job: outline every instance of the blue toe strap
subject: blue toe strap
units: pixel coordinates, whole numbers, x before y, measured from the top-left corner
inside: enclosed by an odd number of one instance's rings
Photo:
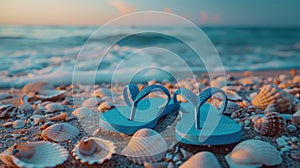
[[[157,108],[164,108],[169,102],[171,98],[170,94],[168,89],[161,85],[150,85],[152,86],[148,86],[140,91],[136,94],[136,90],[137,87],[131,87],[135,90],[131,92],[130,90],[131,96],[131,98],[134,100],[132,104],[131,103],[130,101],[129,100],[131,106],[131,111],[129,119],[132,120],[134,120],[134,118],[137,106],[140,100],[141,100],[152,92],[162,92],[167,95],[168,99],[160,106]],[[124,99],[126,100],[128,97],[128,93],[127,95],[125,94]],[[130,86],[129,89],[131,89]],[[124,96],[124,91],[123,94]],[[127,97],[126,99],[125,96]],[[130,104],[128,103],[126,102],[128,104]]]
[[[227,98],[226,93],[222,90],[218,88],[212,87],[210,87],[200,93],[198,96],[196,95],[191,91],[187,89],[183,88],[178,89],[174,94],[174,102],[178,109],[179,109],[184,113],[189,113],[189,111],[188,111],[182,107],[180,107],[180,104],[177,98],[177,95],[181,95],[182,96],[195,107],[194,113],[195,117],[195,125],[196,129],[200,129],[200,109],[203,104],[215,94],[217,93],[221,93],[222,95],[222,104],[220,110],[219,108],[220,115],[222,114],[226,107],[227,103]]]
[[[125,86],[124,85],[123,91],[123,95],[125,103],[129,106],[131,106],[133,101],[134,101],[139,92],[138,86],[135,84],[129,84]]]

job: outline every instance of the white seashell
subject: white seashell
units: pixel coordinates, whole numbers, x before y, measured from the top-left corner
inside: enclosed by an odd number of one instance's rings
[[[67,158],[68,157],[68,153],[65,148],[64,148],[58,144],[52,143],[50,142],[41,141],[37,142],[29,142],[24,144],[16,145],[13,146],[9,148],[0,154],[0,158],[4,164],[8,167],[28,167],[33,168],[54,167],[63,163]]]
[[[100,89],[96,89],[93,93],[92,96],[95,96],[100,98],[107,97],[112,97],[112,93],[109,89],[103,88],[98,88]]]
[[[58,142],[67,141],[75,138],[79,135],[80,131],[75,127],[69,124],[65,123],[59,123],[52,125],[45,129],[41,134],[41,136],[45,139],[50,139],[56,142]]]
[[[12,127],[16,129],[23,128],[25,126],[25,122],[23,120],[19,119],[15,121],[14,120]]]
[[[85,107],[81,107],[77,109],[72,112],[72,114],[76,116],[80,119],[83,119],[88,118],[94,115],[94,112],[89,109],[90,108]]]
[[[113,142],[99,138],[90,137],[88,138],[83,138],[79,143],[75,145],[74,149],[72,151],[74,157],[82,163],[94,164],[95,163],[101,164],[102,163],[106,160],[110,159],[112,156],[116,151],[116,147]]]
[[[155,131],[151,129],[144,128],[137,131],[132,137],[127,146],[121,152],[121,154],[126,156],[127,158],[135,163],[140,164],[142,164],[146,162],[155,162],[159,161],[163,159],[168,149],[167,144],[165,140],[160,134]]]
[[[217,159],[213,153],[204,151],[205,152],[200,152],[194,155],[185,162],[180,166],[178,167],[181,168],[219,168],[221,167],[220,164]]]
[[[227,154],[225,158],[227,162],[231,168],[246,166],[253,167],[261,167],[262,165],[271,166],[279,165],[282,161],[282,158],[279,151],[275,150],[277,149],[269,143],[264,141],[251,139],[252,140],[247,140],[240,143],[236,146],[234,148],[231,153]]]
[[[286,123],[285,119],[276,112],[271,112],[273,113],[268,113],[263,117],[255,118],[254,125],[254,130],[263,135],[272,136],[280,135],[285,129],[286,125]]]
[[[50,103],[45,106],[45,107],[48,112],[51,113],[62,111],[64,110],[64,108],[61,104],[55,103]]]
[[[96,97],[92,97],[87,99],[82,103],[83,108],[84,107],[95,107],[102,103],[104,100],[104,99]]]
[[[23,113],[23,111],[21,109],[14,105],[10,104],[6,105],[0,105],[0,118],[8,117],[12,117],[17,115]]]
[[[105,102],[101,103],[98,107],[98,111],[102,112],[107,111],[115,107],[115,105],[111,102]]]

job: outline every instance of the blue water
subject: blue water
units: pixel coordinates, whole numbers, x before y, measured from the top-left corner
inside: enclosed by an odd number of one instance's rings
[[[14,76],[21,76],[29,78],[32,75],[41,75],[58,71],[72,71],[76,62],[76,57],[89,38],[98,28],[93,26],[87,27],[43,26],[0,26],[0,60],[1,64],[0,69],[0,81],[12,81]],[[168,68],[172,71],[186,71],[187,69],[179,62],[174,59],[174,54],[183,60],[188,63],[189,67],[195,71],[206,71],[204,64],[200,61],[194,59],[196,55],[188,46],[172,37],[163,35],[159,33],[162,29],[167,30],[186,29],[183,27],[156,27],[157,33],[143,33],[134,35],[135,30],[139,27],[114,27],[100,31],[89,41],[86,51],[87,58],[92,58],[78,63],[78,70],[83,71],[91,71],[97,62],[93,61],[99,56],[99,47],[101,52],[107,52],[102,47],[114,40],[125,35],[129,36],[115,44],[115,47],[108,51],[102,62],[98,66],[98,71],[102,71],[106,74],[126,59],[126,63],[119,67],[119,69],[134,71],[136,66],[139,67],[149,65]],[[213,28],[201,28],[218,51],[225,70],[232,71],[280,69],[300,68],[300,28]],[[188,28],[184,33],[180,35],[184,41],[202,44],[199,41]],[[157,47],[162,49],[153,49],[153,47]]]

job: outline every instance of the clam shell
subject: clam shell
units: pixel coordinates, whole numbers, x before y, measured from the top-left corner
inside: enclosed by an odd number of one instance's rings
[[[102,112],[107,111],[115,107],[115,105],[111,102],[105,102],[101,103],[98,107],[98,111]]]
[[[77,109],[72,112],[72,114],[76,116],[80,119],[88,118],[94,115],[94,112],[89,109],[90,108],[85,107],[81,107]]]
[[[12,117],[18,115],[16,114],[20,114],[24,112],[18,107],[14,105],[10,104],[7,105],[0,105],[0,118],[8,117]]]
[[[221,167],[220,164],[214,154],[210,152],[204,151],[202,152],[200,152],[194,155],[180,166],[178,167],[181,168],[219,168]]]
[[[145,162],[156,162],[163,159],[168,149],[168,148],[167,144],[165,140],[160,134],[155,131],[151,129],[144,128],[137,131],[132,137],[127,146],[121,152],[121,154],[126,156],[127,158],[135,163],[139,164],[143,164]]]
[[[56,142],[58,142],[67,141],[75,138],[79,135],[80,131],[75,127],[69,124],[65,123],[59,123],[52,125],[45,129],[41,134],[41,136],[45,139],[50,139]]]
[[[99,138],[90,137],[88,138],[83,138],[79,143],[75,145],[74,149],[72,151],[74,157],[82,163],[94,164],[95,163],[101,164],[102,163],[106,160],[110,159],[112,156],[116,151],[116,147],[113,142]]]
[[[285,91],[273,85],[266,85],[261,88],[259,93],[256,95],[252,101],[252,105],[253,105],[259,109],[261,110],[265,110],[267,106],[273,103],[276,103],[277,112],[285,112],[289,111],[292,105],[294,100],[293,96],[288,93]]]
[[[100,89],[96,89],[93,93],[92,96],[95,96],[100,98],[107,97],[112,97],[112,93],[109,89],[105,88],[98,88]]]
[[[277,151],[275,147],[270,144],[270,143],[259,140],[255,140],[251,139],[252,140],[247,140],[240,143],[236,146],[234,148],[231,153],[230,153],[225,157],[227,162],[230,166],[231,168],[244,166],[261,167],[262,165],[271,166],[279,165],[282,161],[282,158],[279,151]]]
[[[51,113],[62,111],[64,110],[64,108],[61,104],[55,103],[50,103],[45,106],[45,107],[48,112]]]
[[[30,142],[23,144],[13,146],[9,148],[0,154],[0,158],[4,164],[8,167],[29,167],[33,168],[54,167],[63,163],[67,158],[68,157],[68,153],[65,148],[64,148],[58,144],[52,143],[50,142],[40,141],[38,142]]]
[[[271,112],[273,113],[268,113],[263,117],[256,118],[256,119],[254,122],[254,130],[263,135],[272,136],[280,135],[285,129],[286,125],[286,120],[276,112]]]

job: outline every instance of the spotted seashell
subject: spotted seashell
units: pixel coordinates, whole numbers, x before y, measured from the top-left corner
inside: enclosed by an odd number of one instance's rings
[[[112,93],[111,90],[110,90],[106,88],[98,88],[100,89],[96,89],[93,93],[92,96],[95,96],[99,98],[108,97],[112,97]]]
[[[252,105],[261,110],[265,110],[267,106],[273,103],[276,103],[276,106],[278,110],[277,112],[281,112],[285,113],[290,110],[294,100],[294,97],[290,94],[283,90],[273,85],[266,85],[261,88],[259,93],[256,95],[252,101]]]
[[[104,99],[96,97],[93,97],[86,99],[82,104],[83,107],[95,107],[99,105],[100,104],[105,101]]]
[[[6,105],[0,105],[0,118],[8,117],[12,117],[22,113],[24,112],[18,107],[14,105],[10,104]]]
[[[273,113],[268,113],[263,117],[259,117],[254,120],[254,130],[263,135],[272,136],[280,135],[285,129],[286,125],[286,120],[276,112],[271,112]]]
[[[101,164],[102,163],[106,160],[110,159],[112,156],[116,151],[116,147],[113,142],[99,138],[90,137],[88,138],[84,138],[76,145],[72,151],[74,157],[82,163],[94,164],[95,163]]]
[[[77,109],[72,112],[72,114],[76,116],[80,119],[83,119],[88,118],[94,115],[94,112],[89,109],[90,108],[85,107],[81,107]]]
[[[220,164],[214,154],[210,152],[204,151],[202,152],[200,152],[194,155],[180,166],[178,167],[181,168],[197,168],[219,168],[221,167]]]
[[[16,145],[13,146],[9,148],[0,154],[0,158],[4,164],[8,167],[26,167],[37,168],[50,167],[54,167],[61,164],[67,159],[68,155],[68,153],[65,148],[64,148],[58,144],[49,142],[41,141],[37,142],[29,142],[24,144]]]
[[[55,103],[50,103],[45,106],[45,107],[47,111],[47,112],[52,113],[62,111],[64,110],[64,108],[61,104]]]
[[[52,125],[45,129],[41,134],[41,135],[44,139],[48,139],[52,140],[56,142],[59,142],[71,140],[75,138],[79,135],[80,131],[75,127],[69,124],[65,123],[58,123],[53,125]]]
[[[126,156],[127,158],[135,163],[140,164],[142,164],[146,162],[156,162],[163,159],[168,149],[168,148],[167,144],[165,140],[160,134],[155,131],[151,129],[144,128],[137,131],[132,137],[127,146],[121,152],[121,154]]]
[[[231,168],[236,168],[245,166],[254,167],[261,167],[262,165],[269,166],[273,166],[278,165],[282,162],[282,158],[279,151],[277,151],[275,147],[270,144],[269,142],[265,142],[260,140],[255,140],[251,139],[242,142],[235,146],[231,153],[227,154],[225,158],[227,162]]]
[[[111,102],[108,101],[106,102],[101,103],[98,107],[98,111],[103,112],[107,111],[115,107],[115,105]]]
[[[243,109],[241,105],[231,101],[228,101],[227,104],[226,108],[223,113],[226,114],[231,114],[237,112],[244,110]]]

